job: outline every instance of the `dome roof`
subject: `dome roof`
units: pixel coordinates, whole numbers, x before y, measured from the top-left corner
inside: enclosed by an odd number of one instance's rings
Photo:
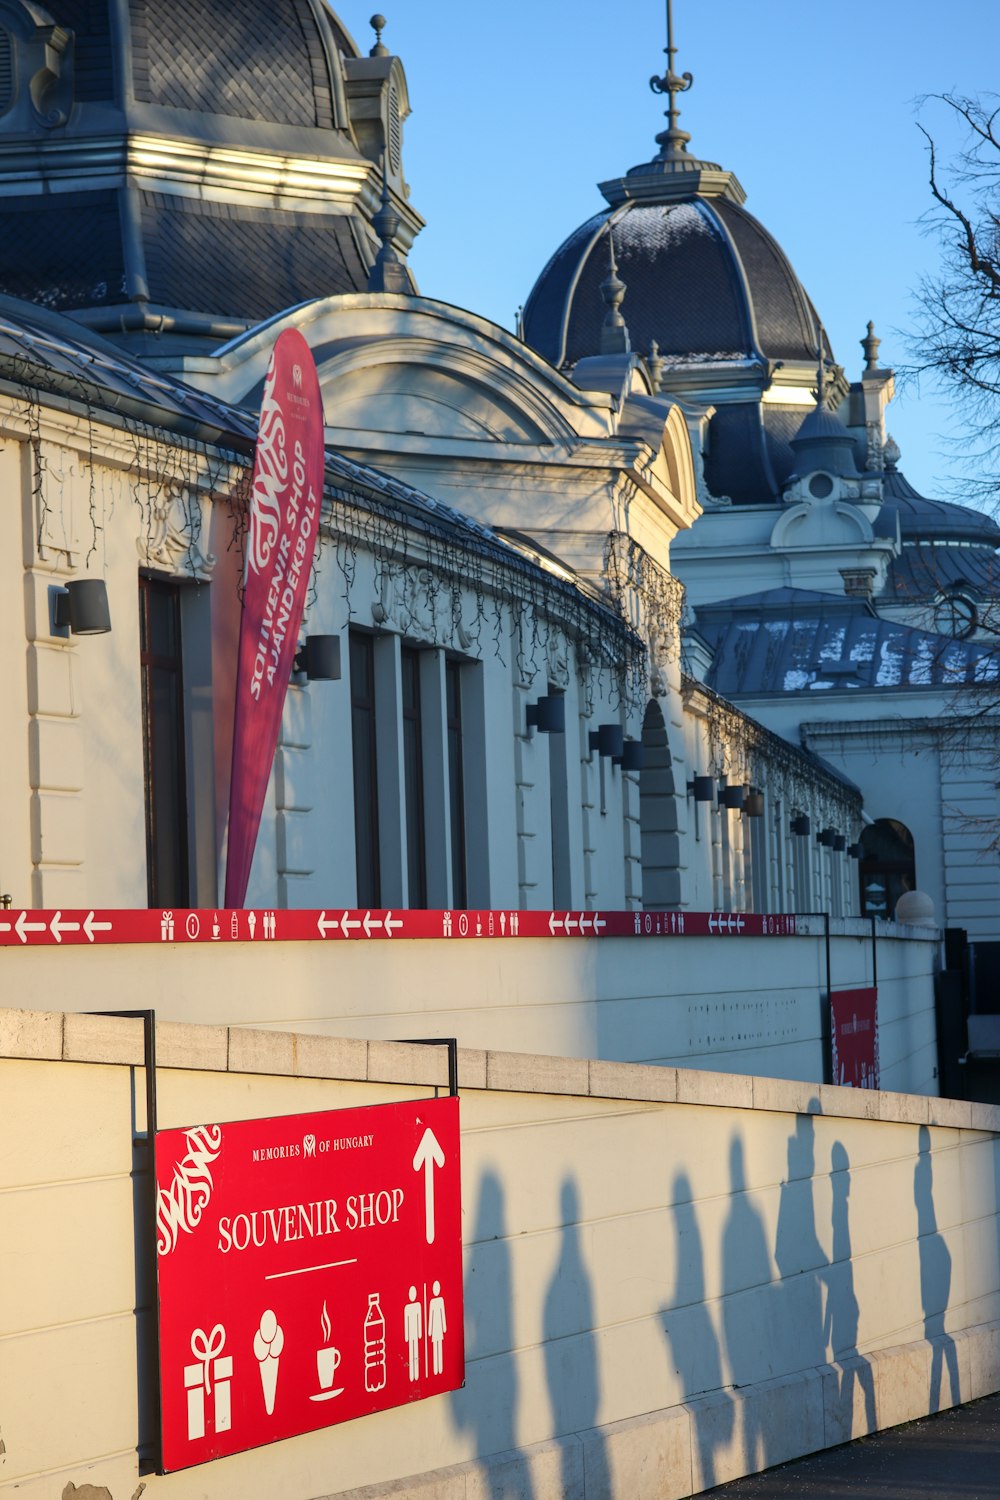
[[[1000,544],[1000,527],[992,516],[973,508],[922,496],[898,469],[891,468],[885,473],[884,494],[886,499],[897,507],[900,517],[900,532],[904,541],[924,542],[951,541],[979,544],[996,549]]]
[[[625,293],[621,309],[633,349],[645,357],[656,353],[663,392],[713,409],[704,456],[704,479],[711,494],[742,504],[775,503],[795,466],[791,445],[802,420],[801,395],[815,390],[818,354],[832,364],[832,355],[816,311],[777,241],[743,206],[746,194],[733,174],[688,152],[688,134],[679,128],[676,95],[685,91],[692,78],[673,73],[671,42],[667,74],[651,81],[655,92],[669,95],[668,129],[656,137],[661,149],[655,158],[600,186],[609,206],[570,235],[542,271],[524,307],[525,340],[557,366],[570,366],[599,351],[603,313],[600,287],[610,263],[611,241]]]
[[[533,287],[524,312],[526,340],[558,367],[598,352],[603,310],[599,287],[608,269],[608,234],[611,230],[620,275],[627,288],[623,309],[633,346],[645,354],[655,339],[662,357],[672,364],[760,359],[815,363],[820,331],[816,312],[779,245],[755,218],[731,198],[694,196],[685,200],[654,203],[633,201],[595,216],[573,233],[555,253]]]
[[[408,112],[405,75],[380,41],[365,57],[323,0],[132,0],[48,0],[47,11],[33,0],[0,0],[0,51],[11,65],[8,89],[0,67],[0,143],[24,141],[46,190],[23,178],[24,153],[0,155],[0,291],[68,313],[145,354],[172,342],[175,348],[212,346],[294,304],[333,293],[366,290],[377,243],[372,223],[379,206],[382,160],[387,167],[396,247],[405,253],[422,222],[406,202],[400,155],[402,123]],[[11,161],[18,180],[3,184],[3,161]]]
[[[353,45],[329,12],[307,0],[240,0],[240,5],[212,0],[133,0],[130,6],[131,38],[120,80],[113,66],[117,7],[105,0],[50,0],[46,7],[57,25],[73,32],[78,102],[110,101],[124,106],[129,95],[139,104],[304,127],[334,128],[338,123],[331,76],[340,48]]]

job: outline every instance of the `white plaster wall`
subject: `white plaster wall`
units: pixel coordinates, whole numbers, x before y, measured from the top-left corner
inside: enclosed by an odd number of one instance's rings
[[[1000,1385],[1000,1240],[997,1227],[1000,1111],[986,1107],[733,1077],[472,1052],[461,1056],[467,1378],[465,1390],[164,1478],[145,1476],[148,1494],[168,1500],[281,1495],[302,1500],[395,1483],[416,1496],[428,1470],[444,1496],[476,1497],[515,1482],[543,1500],[581,1500],[585,1492],[631,1500],[686,1495],[750,1470],[986,1393]],[[136,1445],[150,1432],[136,1349],[153,1295],[146,1265],[134,1255],[133,1115],[143,1087],[128,1065],[142,1058],[138,1023],[0,1012],[0,1190],[5,1204],[0,1223],[0,1406],[5,1447],[0,1492],[34,1500],[90,1483],[118,1497],[138,1488]],[[421,1049],[329,1043],[208,1028],[164,1027],[158,1039],[160,1127],[376,1103],[427,1093],[442,1067]]]
[[[826,976],[821,923],[813,935],[793,938],[684,938],[410,940],[256,944],[3,949],[6,1001],[30,1008],[46,1008],[57,995],[77,1012],[152,1006],[162,1020],[219,1023],[372,1039],[454,1035],[462,1045],[631,1062],[665,1063],[818,1082],[823,1076],[822,1005]],[[938,961],[937,941],[886,936],[899,930],[883,924],[878,944],[881,1077],[886,1088],[937,1094],[933,977]],[[841,924],[831,943],[834,989],[870,985],[873,959],[865,923]]]

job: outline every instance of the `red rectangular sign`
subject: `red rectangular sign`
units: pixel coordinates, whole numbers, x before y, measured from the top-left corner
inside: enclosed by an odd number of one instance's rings
[[[454,1389],[464,1380],[459,1110],[457,1097],[160,1131],[156,1135],[157,1246],[163,1470],[172,1471]]]
[[[879,1089],[880,1083],[877,1002],[877,988],[859,988],[831,993],[833,1081],[837,1084],[860,1088]]]
[[[723,912],[491,910],[281,909],[219,909],[0,910],[0,947],[98,945],[157,943],[170,945],[252,943],[446,939],[452,940],[565,938],[674,937],[796,937],[798,930],[795,914],[756,914]]]

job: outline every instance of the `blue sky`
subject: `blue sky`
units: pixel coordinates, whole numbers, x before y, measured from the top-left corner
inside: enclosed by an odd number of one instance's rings
[[[858,342],[870,317],[883,341],[881,362],[897,366],[907,357],[902,334],[913,323],[913,294],[938,252],[918,222],[928,206],[926,145],[916,126],[918,96],[950,90],[982,94],[999,87],[1000,6],[993,0],[842,0],[834,7],[801,0],[673,0],[678,70],[694,73],[694,87],[680,101],[692,151],[735,172],[748,194],[747,206],[781,243],[828,328],[837,359],[855,379],[863,362]],[[550,254],[569,232],[603,204],[595,184],[653,156],[664,105],[647,86],[665,64],[665,0],[496,0],[487,4],[429,0],[387,0],[385,43],[404,60],[413,112],[406,126],[404,164],[414,206],[428,220],[411,259],[422,293],[464,306],[508,327]],[[946,438],[956,431],[953,408],[926,389],[899,395],[888,416],[909,479],[928,494],[943,493],[956,466]],[[336,9],[364,50],[371,44],[370,10],[340,1]],[[950,140],[943,112],[928,104],[921,116]]]

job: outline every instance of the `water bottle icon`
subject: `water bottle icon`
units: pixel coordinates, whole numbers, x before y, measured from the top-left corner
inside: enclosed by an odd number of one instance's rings
[[[364,1345],[365,1387],[366,1391],[372,1393],[380,1391],[386,1385],[385,1321],[380,1305],[378,1292],[369,1293],[368,1308],[364,1324]]]

